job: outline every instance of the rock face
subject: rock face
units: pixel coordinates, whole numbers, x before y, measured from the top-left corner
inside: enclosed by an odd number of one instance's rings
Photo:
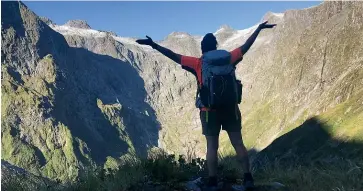
[[[196,78],[151,48],[136,44],[135,39],[119,37],[111,33],[91,29],[85,21],[72,21],[64,25],[47,25],[20,2],[4,2],[2,8],[4,13],[2,27],[2,158],[31,171],[51,178],[60,177],[64,179],[73,177],[83,165],[98,163],[109,163],[128,153],[144,155],[150,147],[159,146],[171,152],[186,154],[191,157],[205,155],[205,142],[201,132],[198,109],[194,107]],[[325,2],[318,6],[302,10],[291,10],[282,14],[268,13],[263,18],[279,25],[274,29],[263,31],[237,68],[237,74],[244,84],[243,101],[240,106],[243,120],[243,133],[245,144],[258,150],[264,148],[281,135],[300,125],[310,117],[317,117],[329,126],[333,136],[357,139],[363,136],[363,49],[363,4],[358,2]],[[200,42],[202,37],[175,31],[159,43],[181,54],[201,57]],[[243,44],[258,25],[238,31],[224,25],[215,33],[221,49],[232,50]],[[222,132],[220,148],[223,153],[231,149],[226,136]]]
[[[285,12],[283,17],[275,18],[280,19],[279,26],[271,32],[264,31],[261,36],[262,45],[248,53],[237,70],[240,75],[245,86],[244,93],[243,110],[245,131],[246,135],[253,129],[254,136],[248,136],[246,141],[258,148],[263,148],[278,136],[300,125],[307,119],[314,116],[320,116],[328,123],[330,127],[343,134],[342,129],[347,133],[357,128],[363,128],[363,122],[360,118],[362,111],[363,50],[359,48],[363,43],[362,3],[335,2],[333,3],[324,3],[319,6],[304,10],[293,10]],[[342,115],[341,110],[348,111]]]

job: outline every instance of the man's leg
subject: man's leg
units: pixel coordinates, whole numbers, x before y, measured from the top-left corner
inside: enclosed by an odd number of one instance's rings
[[[217,152],[218,154],[219,138],[219,134],[221,127],[220,121],[217,115],[217,112],[213,111],[201,111],[200,113],[200,117],[202,125],[203,135],[205,135],[207,143],[207,150],[206,159],[208,170],[209,177],[208,180],[208,186],[217,186],[217,173],[218,157]]]
[[[238,106],[236,106],[236,107],[226,111],[224,113],[222,126],[224,130],[226,130],[229,136],[231,142],[237,154],[237,158],[244,172],[244,186],[248,189],[252,188],[254,187],[254,183],[253,178],[250,172],[250,166],[248,154],[247,150],[243,143],[241,132],[242,127],[241,124],[241,115]]]
[[[243,184],[247,190],[253,189],[254,187],[254,181],[251,173],[250,172],[250,164],[247,150],[243,143],[243,142],[240,130],[239,132],[228,132],[229,137],[232,144],[237,154],[238,161],[239,161],[243,169],[244,173],[244,177]]]
[[[238,161],[241,163],[242,168],[245,173],[249,173],[250,171],[250,166],[248,154],[246,147],[244,146],[240,130],[239,132],[228,132],[228,135],[233,146],[237,154]]]
[[[206,136],[207,144],[207,151],[206,158],[207,162],[208,170],[209,177],[216,177],[217,175],[218,157],[218,153],[219,140],[219,136]]]

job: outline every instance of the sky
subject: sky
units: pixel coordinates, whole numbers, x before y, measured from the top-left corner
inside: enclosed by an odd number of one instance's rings
[[[67,1],[25,1],[24,3],[39,16],[44,16],[50,19],[58,25],[62,25],[68,21],[77,19],[86,20],[89,25],[94,29],[99,30],[112,31],[121,36],[126,37],[143,38],[146,34],[156,40],[162,40],[168,35],[173,32],[186,32],[192,35],[203,35],[209,32],[214,32],[219,29],[222,25],[228,25],[235,29],[244,29],[252,26],[260,22],[264,15],[269,11],[279,13],[293,9],[301,9],[306,8],[320,4],[323,1],[289,1],[291,2],[284,1],[276,2],[268,1],[264,2],[260,1],[218,2],[192,2],[188,1],[182,2],[178,1],[162,2],[143,2],[137,1],[133,2],[111,1],[106,2],[86,1],[71,2]]]

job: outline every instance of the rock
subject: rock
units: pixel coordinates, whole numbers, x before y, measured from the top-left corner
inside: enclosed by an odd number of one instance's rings
[[[286,186],[278,182],[273,182],[272,184],[271,182],[271,186],[276,189],[285,188]]]
[[[90,29],[91,29],[91,28],[86,21],[82,20],[72,20],[68,21],[65,25],[66,26],[74,27],[75,28]]]
[[[46,17],[39,17],[40,19],[48,25],[55,25],[55,23],[53,21]]]
[[[201,190],[197,184],[193,181],[190,181],[186,183],[185,188],[190,191],[201,191]]]

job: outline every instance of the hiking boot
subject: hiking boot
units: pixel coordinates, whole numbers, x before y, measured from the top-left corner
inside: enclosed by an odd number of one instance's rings
[[[255,188],[254,183],[253,177],[252,177],[251,173],[245,173],[244,175],[243,186],[245,187],[246,191],[250,191],[254,189]]]

